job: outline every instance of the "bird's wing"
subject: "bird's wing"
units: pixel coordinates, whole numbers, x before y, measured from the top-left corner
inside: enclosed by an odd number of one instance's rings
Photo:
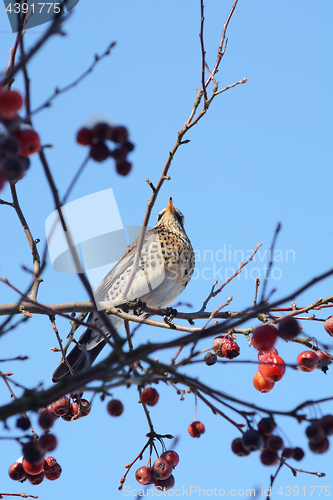
[[[156,288],[164,278],[164,261],[161,249],[159,237],[156,231],[152,229],[146,233],[146,236],[142,247],[139,269],[125,299],[122,295],[134,262],[135,250],[137,246],[138,238],[134,240],[117,263],[104,278],[96,290],[95,295],[96,300],[105,302],[110,301],[114,306],[129,300],[133,300],[147,294],[152,289]]]

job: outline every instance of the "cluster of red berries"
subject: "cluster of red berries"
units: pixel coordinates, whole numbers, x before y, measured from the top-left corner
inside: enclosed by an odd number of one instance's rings
[[[162,453],[154,462],[152,467],[144,466],[139,468],[136,472],[135,477],[138,482],[143,485],[154,484],[156,489],[165,491],[173,488],[175,484],[175,480],[172,474],[173,470],[179,462],[179,456],[174,450],[169,450]]]
[[[274,344],[278,336],[285,340],[289,340],[296,337],[300,331],[299,323],[293,317],[283,319],[279,324],[279,330],[271,325],[262,325],[254,330],[252,338],[252,344],[258,351],[259,368],[253,379],[253,384],[256,390],[262,393],[266,393],[272,390],[275,384],[284,376],[286,368],[284,360],[279,356]],[[311,372],[317,367],[326,372],[328,366],[332,361],[330,356],[326,351],[320,350],[315,351],[311,350],[305,350],[300,353],[297,358],[297,364],[299,369],[304,372]]]
[[[234,339],[232,335],[224,334],[225,335],[220,335],[214,338],[213,343],[213,349],[214,353],[209,352],[204,356],[204,360],[207,365],[210,366],[215,364],[217,360],[217,357],[224,357],[229,359],[233,359],[240,354],[240,349],[237,343]]]
[[[45,457],[45,454],[54,450],[57,445],[57,440],[55,436],[49,433],[49,429],[53,424],[57,416],[45,408],[40,411],[39,424],[46,432],[39,439],[25,443],[22,448],[23,456],[15,462],[9,468],[9,476],[14,480],[24,482],[27,478],[31,484],[36,485],[40,484],[44,479],[55,480],[60,477],[62,470],[54,457],[50,456]],[[20,417],[17,421],[17,427],[26,430],[30,423],[26,417]]]
[[[252,337],[252,346],[258,350],[258,357],[259,363],[258,372],[254,375],[253,382],[255,389],[262,393],[266,393],[271,391],[277,381],[281,380],[285,373],[285,362],[278,354],[277,348],[273,347],[278,335],[276,328],[270,325],[262,325],[254,330]]]
[[[51,456],[45,457],[42,456],[38,462],[29,460],[24,456],[12,464],[9,468],[9,475],[11,479],[22,482],[28,479],[31,484],[36,485],[40,484],[45,478],[52,481],[58,479],[62,472],[61,466],[57,462],[55,458]]]
[[[20,121],[17,115],[17,111],[22,107],[23,101],[22,97],[18,92],[9,90],[3,90],[0,86],[0,120],[9,133],[0,137],[0,190],[2,189],[6,181],[11,182],[16,182],[22,178],[30,165],[30,161],[28,156],[40,150],[41,146],[39,135],[33,130],[29,128],[20,129]]]
[[[129,133],[126,127],[122,126],[117,126],[113,127],[105,122],[99,122],[92,128],[84,127],[79,130],[77,134],[77,142],[82,145],[90,146],[90,157],[97,162],[102,162],[111,157],[115,159],[117,173],[124,176],[128,174],[132,168],[132,164],[127,161],[127,155],[134,149],[134,145],[129,140]],[[107,140],[112,141],[119,146],[111,150],[110,150],[105,141]]]
[[[276,465],[280,459],[278,453],[279,451],[283,450],[281,456],[285,458],[293,458],[296,460],[301,460],[304,456],[304,451],[300,448],[284,448],[283,441],[280,436],[271,434],[275,428],[275,424],[273,419],[269,417],[265,417],[259,422],[257,430],[252,428],[248,429],[241,438],[234,439],[231,445],[232,451],[238,456],[247,456],[254,451],[260,451],[260,456],[261,462],[265,465]]]
[[[333,435],[333,415],[325,415],[320,419],[312,420],[312,423],[307,427],[306,431],[306,435],[309,440],[309,447],[312,452],[316,454],[324,453],[328,450],[329,446],[328,436]]]
[[[81,395],[71,394],[70,397],[72,401],[66,396],[61,397],[56,401],[51,404],[46,408],[42,408],[40,411],[39,423],[42,427],[46,428],[50,428],[56,420],[60,417],[65,421],[69,421],[78,419],[88,415],[91,411],[91,407],[89,402],[81,397],[83,393]]]

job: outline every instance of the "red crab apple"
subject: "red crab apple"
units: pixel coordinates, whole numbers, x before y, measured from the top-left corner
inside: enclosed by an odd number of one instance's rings
[[[25,479],[26,475],[26,473],[22,466],[22,463],[18,462],[14,462],[9,468],[9,471],[8,471],[10,478],[14,480],[21,481]]]
[[[70,406],[70,401],[68,397],[64,396],[51,404],[51,408],[54,414],[58,416],[61,416],[66,415],[69,410]]]
[[[161,455],[161,457],[167,460],[171,463],[172,466],[175,467],[178,465],[179,461],[179,456],[176,452],[172,450],[170,450],[163,452]]]
[[[234,454],[235,454],[238,456],[248,456],[251,452],[243,447],[242,439],[238,437],[239,438],[236,438],[232,441],[231,448]]]
[[[255,389],[259,392],[263,393],[267,393],[271,391],[274,387],[275,383],[267,380],[262,376],[260,372],[258,372],[254,375],[253,380],[253,384]]]
[[[17,112],[23,105],[23,100],[21,96],[18,92],[10,90],[6,91],[0,89],[0,113],[3,117],[8,118],[13,118],[16,116]]]
[[[262,450],[264,447],[264,439],[261,433],[260,433],[254,429],[249,429],[243,434],[242,438],[242,442],[243,446],[246,450],[251,451]]]
[[[264,448],[262,452],[261,451],[260,459],[263,465],[268,465],[266,466],[272,465],[276,465],[278,461],[278,454],[274,451],[271,450],[267,448]]]
[[[299,324],[297,320],[295,318],[291,317],[284,317],[280,322],[278,326],[278,335],[282,338],[287,341],[295,338],[299,334],[301,329]]]
[[[23,458],[22,462],[22,466],[25,472],[30,475],[36,475],[43,471],[44,465],[44,457],[41,461],[37,462],[30,462],[24,458]]]
[[[135,477],[138,482],[143,485],[145,485],[150,484],[153,479],[153,472],[151,467],[148,467],[144,466],[139,468],[136,472]]]
[[[118,400],[110,400],[107,405],[107,409],[108,413],[112,416],[120,416],[123,412],[123,404]]]
[[[143,389],[141,393],[141,402],[144,404],[151,406],[155,406],[157,403],[159,399],[159,395],[155,388],[150,387],[146,387],[148,388]]]
[[[324,327],[326,331],[329,335],[333,337],[333,316],[329,316],[324,323]]]
[[[43,434],[36,443],[36,447],[43,453],[49,452],[54,450],[55,449],[57,445],[57,441],[56,437],[52,434]]]
[[[172,466],[169,461],[161,457],[157,458],[159,459],[156,459],[153,465],[153,477],[156,479],[164,480],[170,477],[172,473]]]
[[[38,133],[32,129],[25,129],[21,130],[17,133],[17,137],[21,144],[19,154],[24,157],[26,157],[36,152],[40,151],[41,147],[40,139]]]
[[[252,336],[252,344],[254,348],[260,351],[264,350],[268,350],[272,348],[276,340],[277,336],[277,330],[273,326],[269,325],[263,325],[256,328],[255,329]]]
[[[299,369],[304,372],[310,372],[314,370],[317,367],[318,363],[318,358],[317,354],[313,351],[309,350],[308,350],[301,352],[297,357],[297,364]]]
[[[205,427],[203,423],[199,421],[195,421],[188,426],[188,431],[191,436],[195,438],[197,438],[201,436],[205,431]]]
[[[44,473],[42,470],[39,474],[35,475],[26,474],[27,478],[32,485],[37,485],[41,483],[44,479]]]
[[[78,144],[83,145],[89,145],[92,143],[93,137],[93,135],[92,130],[86,127],[82,127],[77,133],[77,135],[76,139]]]
[[[267,380],[271,382],[276,382],[282,379],[285,373],[286,368],[284,360],[280,356],[276,355],[268,355],[262,359],[262,361],[259,365],[259,371],[262,376]]]

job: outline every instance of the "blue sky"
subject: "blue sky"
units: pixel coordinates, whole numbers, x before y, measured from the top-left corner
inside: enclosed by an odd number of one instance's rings
[[[264,243],[256,259],[209,304],[210,311],[232,295],[231,310],[238,311],[253,304],[255,277],[262,277],[277,222],[282,224],[276,247],[274,274],[267,288],[276,290],[272,299],[283,298],[311,279],[332,267],[332,32],[332,5],[330,1],[314,2],[276,0],[247,2],[240,0],[228,29],[228,46],[216,78],[221,88],[247,77],[248,82],[216,97],[205,117],[186,136],[191,142],[179,148],[169,172],[171,180],[164,184],[152,213],[151,224],[172,194],[175,205],[185,214],[185,227],[197,255],[197,272],[180,300],[199,310],[216,278],[221,283],[258,242]],[[97,3],[80,2],[64,26],[65,36],[53,36],[29,63],[32,110],[43,104],[56,88],[72,82],[89,67],[96,53],[101,54],[112,41],[118,42],[111,52],[78,87],[54,99],[52,106],[34,115],[33,122],[44,144],[53,144],[45,152],[60,195],[64,194],[72,177],[86,156],[86,148],[75,144],[75,133],[92,115],[105,116],[128,127],[136,147],[132,154],[133,170],[125,179],[117,175],[112,161],[101,164],[89,162],[68,201],[112,187],[124,226],[141,224],[150,192],[146,177],[155,184],[180,129],[190,113],[196,93],[201,84],[200,9],[199,1],[140,2],[112,3],[102,0]],[[64,469],[61,479],[36,486],[16,484],[7,477],[6,469],[21,454],[16,442],[2,441],[1,492],[38,494],[40,498],[56,499],[65,492],[70,498],[124,496],[116,490],[125,465],[133,460],[144,444],[148,427],[134,388],[113,391],[126,407],[123,415],[116,419],[107,415],[105,405],[96,396],[90,416],[73,423],[58,421],[53,429],[60,442],[54,454]],[[176,488],[224,489],[232,497],[231,488],[258,488],[257,497],[261,497],[261,487],[267,488],[276,467],[262,467],[256,454],[241,459],[230,453],[230,445],[237,432],[230,424],[199,402],[197,418],[205,423],[206,433],[196,441],[187,434],[187,425],[193,420],[194,400],[191,394],[181,401],[173,389],[159,384],[160,401],[150,412],[157,431],[180,437],[176,448],[181,460],[175,472]],[[225,392],[256,405],[287,411],[308,399],[321,399],[332,394],[332,368],[326,376],[317,370],[308,374],[290,369],[270,394],[257,394],[251,383],[257,366],[236,361],[211,367],[195,364],[186,372]],[[57,343],[48,318],[34,316],[29,322],[2,338],[1,358],[28,354],[29,361],[1,363],[1,370],[14,372],[13,379],[29,387],[50,387],[52,372],[60,357],[48,350]],[[326,471],[324,479],[301,473],[295,478],[286,467],[281,470],[272,488],[276,499],[279,486],[286,497],[290,486],[292,496],[311,496],[309,486],[332,486],[332,449],[322,456],[310,454],[305,438],[305,426],[280,416],[279,431],[286,443],[306,449],[305,460],[290,463],[309,471]],[[2,205],[0,221],[0,275],[24,291],[31,277],[21,266],[31,267],[31,257],[26,239],[13,210]],[[35,238],[40,238],[42,250],[45,244],[45,220],[54,209],[53,200],[37,155],[26,176],[17,186],[20,203]],[[76,276],[57,273],[48,262],[38,297],[44,304],[88,299]],[[205,44],[208,66],[213,67],[221,32],[232,2],[212,0],[205,5]],[[4,9],[0,10],[1,69],[6,67],[14,38]],[[301,294],[295,301],[301,307],[332,294],[332,279],[327,279]],[[321,342],[330,343],[322,322],[303,321],[303,332]],[[168,332],[142,328],[135,339],[138,344],[147,340],[164,340],[175,337]],[[302,348],[279,341],[277,347],[286,362],[293,363]],[[46,29],[46,25],[29,30],[25,37],[26,48],[32,47]],[[256,353],[240,338],[241,360],[256,360]],[[307,411],[310,417],[333,412],[331,401]],[[1,284],[1,302],[16,301],[17,295]],[[60,319],[56,322],[63,340],[68,333],[68,322]],[[132,468],[125,485],[138,489]],[[22,76],[18,75],[12,88],[24,92]],[[10,401],[5,386],[1,385],[1,402]],[[329,316],[329,309],[315,312],[320,319]],[[11,192],[5,187],[0,196],[8,201]],[[162,353],[160,359],[167,361],[174,351]],[[208,349],[210,342],[200,341],[199,347]],[[199,492],[191,489],[191,498],[199,498]],[[16,420],[10,419],[7,424],[14,427]]]

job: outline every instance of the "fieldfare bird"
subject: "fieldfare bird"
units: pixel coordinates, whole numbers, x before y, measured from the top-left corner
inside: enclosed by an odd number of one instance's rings
[[[132,268],[138,237],[130,244],[118,262],[105,277],[94,293],[96,301],[106,302],[110,300],[112,304],[119,305],[130,300],[139,299],[152,307],[165,308],[171,305],[183,291],[191,279],[195,265],[195,257],[191,243],[185,232],[183,214],[173,206],[171,196],[167,207],[160,212],[155,226],[146,232],[140,259],[139,268],[135,275],[125,299],[122,293],[125,287]],[[66,358],[74,372],[82,370],[87,366],[91,365],[106,344],[105,338],[95,330],[87,328],[78,341],[80,346],[76,345]],[[108,337],[112,336],[95,311],[88,316],[88,323],[94,323]],[[69,369],[63,359],[54,372],[52,379],[54,383],[69,373]],[[113,326],[117,329],[124,325],[124,320],[112,314],[109,318]]]

